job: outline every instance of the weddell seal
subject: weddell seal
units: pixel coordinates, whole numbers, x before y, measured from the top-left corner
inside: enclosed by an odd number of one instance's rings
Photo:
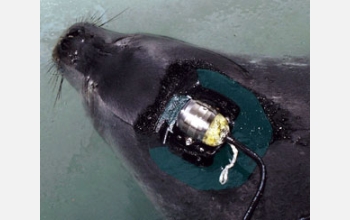
[[[309,99],[309,60],[304,58],[293,58],[277,59],[242,56],[227,56],[167,37],[147,34],[124,34],[108,30],[94,23],[82,22],[73,25],[62,35],[53,51],[53,60],[58,71],[68,82],[82,94],[84,105],[88,114],[92,119],[95,128],[110,145],[134,176],[148,197],[167,219],[297,219],[308,219],[310,206]]]

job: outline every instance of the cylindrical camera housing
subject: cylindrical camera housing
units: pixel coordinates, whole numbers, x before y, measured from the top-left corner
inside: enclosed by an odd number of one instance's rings
[[[191,99],[187,103],[181,110],[178,116],[177,121],[177,126],[188,136],[201,141],[206,145],[214,147],[222,144],[229,131],[228,121],[219,113],[215,109],[208,105],[200,101]]]

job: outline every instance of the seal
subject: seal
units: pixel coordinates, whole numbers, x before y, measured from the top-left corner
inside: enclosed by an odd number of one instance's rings
[[[230,134],[264,159],[268,172],[268,177],[263,197],[252,216],[257,219],[302,219],[309,215],[310,204],[309,200],[310,190],[309,111],[309,60],[304,58],[293,58],[277,59],[243,56],[229,56],[167,37],[147,34],[124,34],[105,29],[95,24],[83,22],[74,24],[63,34],[53,51],[53,60],[61,75],[77,90],[82,94],[84,105],[93,122],[95,128],[110,145],[139,182],[144,191],[155,205],[159,208],[167,219],[243,219],[252,199],[259,179],[255,164],[244,155],[238,154],[237,163],[230,172],[227,184],[219,184],[218,176],[232,154],[224,143],[219,142],[214,148],[193,139],[187,134],[198,135],[196,130],[184,132],[176,115],[188,106],[188,99],[201,100],[192,104],[194,109],[198,103],[214,112],[220,112],[231,126]],[[196,113],[206,115],[197,109]],[[212,144],[218,141],[210,139]],[[225,123],[218,122],[220,126]]]

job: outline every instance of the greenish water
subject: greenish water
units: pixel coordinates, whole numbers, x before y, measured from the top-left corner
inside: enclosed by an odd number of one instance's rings
[[[51,56],[51,52],[58,38],[67,27],[81,18],[85,18],[94,13],[102,14],[106,12],[102,19],[106,20],[124,9],[129,8],[125,13],[106,27],[122,32],[144,32],[165,35],[184,40],[204,47],[235,54],[253,54],[277,57],[285,55],[294,56],[309,56],[310,48],[309,1],[241,1],[224,0],[219,2],[198,0],[188,1],[183,0],[175,1],[162,1],[158,0],[146,1],[137,0],[121,1],[67,1],[41,0],[40,44],[41,80],[40,84],[41,132],[41,166],[41,219],[151,219],[159,219],[159,215],[133,179],[118,159],[94,130],[89,120],[85,115],[79,94],[67,83],[63,84],[62,97],[55,107],[53,106],[57,90],[53,90],[53,85],[48,83],[51,75],[47,73]]]

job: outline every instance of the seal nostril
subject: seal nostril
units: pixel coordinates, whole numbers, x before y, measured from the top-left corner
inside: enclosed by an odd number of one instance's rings
[[[65,38],[72,39],[79,37],[84,38],[85,33],[85,29],[82,27],[74,27],[76,28],[72,28],[66,33]]]
[[[70,47],[69,40],[64,38],[61,42],[60,46],[61,44],[61,49],[64,50],[68,50]]]
[[[66,36],[69,38],[71,38],[79,36],[85,33],[84,32],[82,29],[74,29],[70,31],[69,32]]]

